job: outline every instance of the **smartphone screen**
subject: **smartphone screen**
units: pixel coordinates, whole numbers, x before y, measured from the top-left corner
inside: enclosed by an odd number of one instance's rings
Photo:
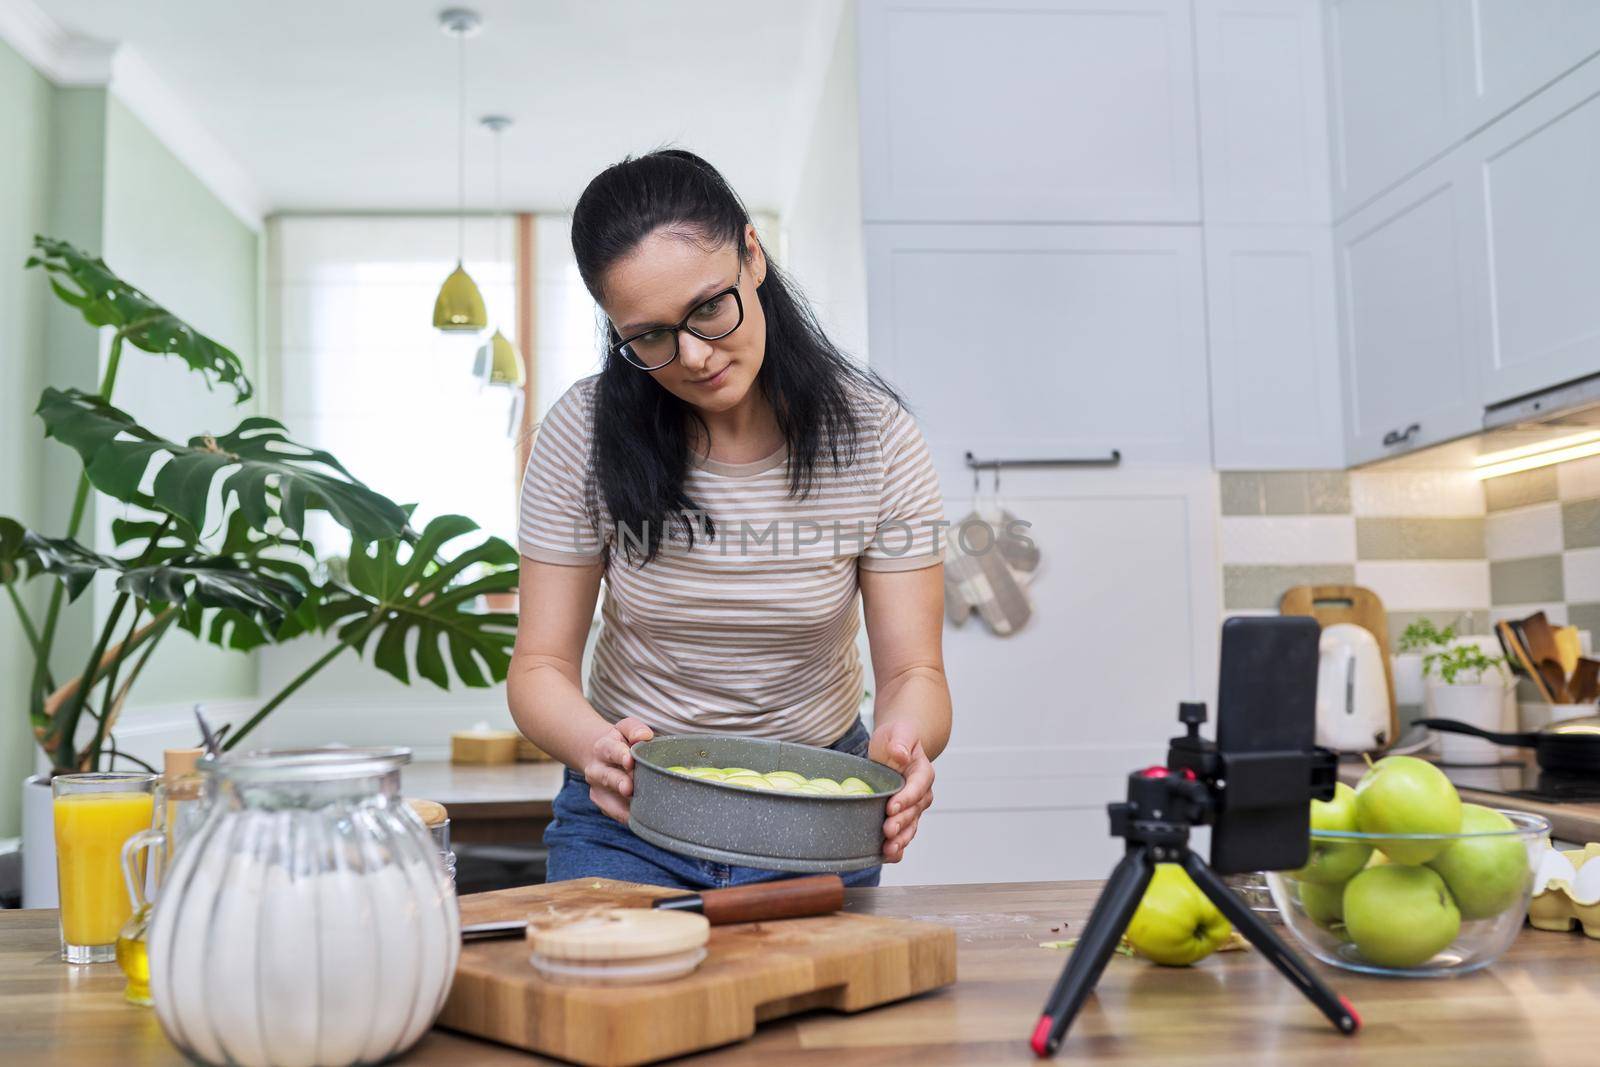
[[[1244,808],[1228,805],[1227,790],[1232,787],[1235,796],[1259,794],[1256,784],[1237,779],[1248,772],[1248,760],[1239,762],[1224,790],[1222,809],[1212,828],[1211,866],[1222,874],[1294,868],[1305,864],[1309,848],[1310,754],[1314,748],[1316,688],[1321,626],[1309,616],[1234,617],[1223,624],[1217,723],[1217,749],[1222,756],[1262,753],[1306,754],[1308,761],[1303,787],[1298,782],[1272,794],[1282,796],[1282,804]]]

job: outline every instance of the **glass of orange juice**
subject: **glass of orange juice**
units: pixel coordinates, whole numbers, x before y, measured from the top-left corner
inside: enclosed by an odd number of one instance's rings
[[[74,965],[114,961],[118,934],[132,912],[122,868],[121,853],[127,839],[152,826],[157,775],[145,773],[93,773],[56,776],[52,784],[58,867],[62,959]]]

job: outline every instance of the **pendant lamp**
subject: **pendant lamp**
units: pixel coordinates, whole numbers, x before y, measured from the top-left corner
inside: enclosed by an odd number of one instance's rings
[[[458,40],[458,262],[440,289],[433,312],[433,326],[441,331],[475,333],[487,326],[486,308],[479,288],[464,268],[465,168],[465,40],[479,31],[483,22],[476,12],[466,9],[448,9],[439,15],[440,29]]]
[[[521,388],[525,382],[525,367],[516,347],[497,326],[492,336],[480,349],[477,362],[487,383]],[[494,135],[494,193],[493,216],[495,220],[495,261],[500,263],[501,147],[501,132],[512,124],[511,118],[500,114],[481,117],[480,123]]]

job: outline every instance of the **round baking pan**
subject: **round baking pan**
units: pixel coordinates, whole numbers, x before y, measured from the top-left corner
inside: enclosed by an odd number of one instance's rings
[[[635,762],[629,826],[639,837],[668,850],[707,861],[793,872],[836,872],[858,870],[880,863],[888,798],[905,786],[903,776],[882,764],[837,751],[788,742],[736,737],[692,735],[655,738],[632,746]],[[823,795],[754,790],[668,771],[669,766],[744,767],[762,773],[780,769],[840,781],[854,775],[874,789],[871,794]]]

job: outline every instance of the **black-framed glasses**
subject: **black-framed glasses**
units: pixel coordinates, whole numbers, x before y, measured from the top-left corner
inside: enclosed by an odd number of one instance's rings
[[[698,304],[675,326],[658,326],[612,344],[613,352],[637,368],[650,371],[664,367],[677,358],[679,350],[679,333],[686,331],[702,340],[713,341],[727,337],[742,324],[744,313],[739,289],[742,278],[743,258],[741,254],[735,283]]]

